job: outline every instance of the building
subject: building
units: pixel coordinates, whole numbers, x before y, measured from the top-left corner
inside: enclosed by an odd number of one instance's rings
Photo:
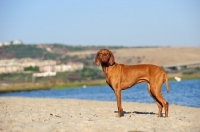
[[[40,72],[51,72],[49,71],[54,72],[59,72],[74,71],[83,69],[84,66],[83,63],[78,62],[74,63],[72,62],[70,62],[66,64],[54,65],[44,65],[40,67]]]
[[[39,67],[40,72],[61,72],[72,71],[79,70],[83,69],[84,66],[83,63],[78,62],[72,63],[74,62],[70,62],[66,64],[62,64],[58,65],[57,64],[55,60],[43,60],[27,58],[22,58],[24,59],[14,59],[4,60],[0,60],[0,74],[3,73],[9,73],[24,72],[24,68],[32,66],[33,67]]]
[[[0,47],[3,46],[15,45],[19,45],[23,44],[23,42],[19,40],[16,40],[12,41],[0,42]]]

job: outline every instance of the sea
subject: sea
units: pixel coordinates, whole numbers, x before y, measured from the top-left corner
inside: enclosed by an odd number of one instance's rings
[[[52,89],[48,90],[26,91],[17,92],[9,93],[2,93],[1,92],[0,97],[20,97],[39,98],[50,98],[71,99],[78,99],[89,100],[110,101],[116,101],[116,99],[113,91],[108,85],[102,86],[88,86],[88,88],[85,84],[83,87],[76,88],[56,89],[58,90]],[[166,101],[168,101],[170,105],[171,104],[179,105],[183,106],[196,107],[200,108],[200,79],[196,79],[198,80],[184,80],[179,82],[175,81],[169,81],[169,92],[166,92],[165,83],[162,86],[162,91],[161,89],[162,94]],[[122,91],[122,101],[125,102],[131,102],[150,103],[155,103],[148,93],[147,88],[147,84],[143,83],[142,84],[138,84],[128,89]]]

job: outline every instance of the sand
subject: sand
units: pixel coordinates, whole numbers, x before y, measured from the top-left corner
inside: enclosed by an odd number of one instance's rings
[[[13,131],[14,132],[40,132],[38,131],[47,132],[113,132],[111,131],[120,132],[136,132],[140,131],[155,132],[180,132],[184,131],[189,132],[196,132],[200,131],[200,108],[185,107],[185,106],[170,105],[169,110],[169,117],[167,118],[162,117],[160,118],[157,117],[157,108],[156,104],[137,103],[129,102],[123,102],[124,115],[121,118],[117,117],[117,109],[116,102],[100,101],[79,100],[69,99],[57,99],[35,98],[4,97],[0,97],[0,131],[7,132]]]

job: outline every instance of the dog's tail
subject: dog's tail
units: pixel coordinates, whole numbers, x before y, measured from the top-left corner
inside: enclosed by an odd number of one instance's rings
[[[169,92],[168,83],[168,77],[166,73],[164,73],[164,78],[166,85],[166,91]]]

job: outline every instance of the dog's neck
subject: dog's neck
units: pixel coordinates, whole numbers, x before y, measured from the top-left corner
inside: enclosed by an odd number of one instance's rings
[[[116,63],[115,62],[111,65],[110,65],[107,63],[101,63],[102,68],[105,75],[107,74],[109,67],[111,67],[115,65]]]

